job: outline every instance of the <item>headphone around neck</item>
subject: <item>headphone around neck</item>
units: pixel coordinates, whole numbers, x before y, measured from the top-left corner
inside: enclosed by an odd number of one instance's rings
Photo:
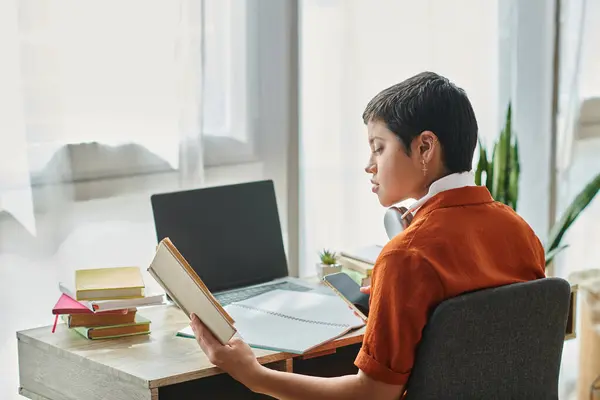
[[[387,235],[390,240],[397,235],[403,231],[409,226],[413,219],[412,209],[411,211],[405,207],[401,207],[391,206],[386,212],[384,216],[384,224]]]

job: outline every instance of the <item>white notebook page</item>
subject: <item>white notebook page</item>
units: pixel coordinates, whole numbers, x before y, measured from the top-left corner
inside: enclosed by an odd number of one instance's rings
[[[243,340],[251,346],[260,348],[300,354],[349,332],[350,327],[341,325],[328,325],[287,318],[261,311],[238,306],[232,304],[226,307],[227,311],[235,321],[236,329]]]
[[[302,292],[283,290],[278,289],[238,302],[231,304],[237,304],[262,310],[285,315],[289,317],[318,322],[325,324],[333,324],[346,325],[352,328],[358,328],[364,326],[365,322],[353,312],[345,301],[336,295],[329,295],[311,292]]]
[[[332,296],[308,292],[299,292],[283,290],[274,290],[246,300],[230,304],[224,307],[227,312],[235,321],[236,329],[245,342],[254,347],[301,354],[329,341],[339,337],[353,329],[364,326],[365,322],[353,312],[345,302],[337,296]],[[184,336],[193,337],[193,331],[189,327],[178,332]]]

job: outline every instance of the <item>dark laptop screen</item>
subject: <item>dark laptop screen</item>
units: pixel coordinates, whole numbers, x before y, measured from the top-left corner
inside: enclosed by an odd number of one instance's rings
[[[158,242],[168,236],[211,291],[219,291],[267,281],[288,275],[287,266],[273,182],[268,180],[262,181],[152,195],[151,200]]]

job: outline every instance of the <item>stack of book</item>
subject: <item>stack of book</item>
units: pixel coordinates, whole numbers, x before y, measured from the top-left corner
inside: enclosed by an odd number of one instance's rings
[[[342,267],[342,272],[347,274],[358,284],[362,286],[366,286],[370,285],[373,268],[377,258],[382,250],[382,246],[378,245],[372,245],[349,251],[341,251],[338,260]]]
[[[71,286],[62,282],[59,286],[62,293],[52,311],[56,317],[54,331],[59,314],[67,326],[88,339],[103,339],[145,334],[150,333],[150,321],[138,313],[138,307],[159,304],[163,303],[163,294],[145,296],[145,287],[140,269],[136,267],[117,267],[113,268],[85,269],[75,271],[74,282]]]

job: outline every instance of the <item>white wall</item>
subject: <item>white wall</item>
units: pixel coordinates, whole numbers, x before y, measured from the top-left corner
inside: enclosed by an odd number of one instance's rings
[[[306,0],[301,3],[301,132],[300,136],[301,202],[301,266],[303,274],[313,274],[318,250],[325,247],[341,250],[376,242],[381,243],[388,241],[382,223],[384,210],[370,191],[369,176],[363,171],[369,154],[366,132],[361,116],[368,101],[381,90],[424,70],[431,70],[444,75],[466,90],[473,104],[478,119],[481,135],[494,138],[499,132],[498,105],[498,14],[496,1],[463,0],[450,2],[442,0],[415,1],[383,0],[372,1],[348,0]]]

